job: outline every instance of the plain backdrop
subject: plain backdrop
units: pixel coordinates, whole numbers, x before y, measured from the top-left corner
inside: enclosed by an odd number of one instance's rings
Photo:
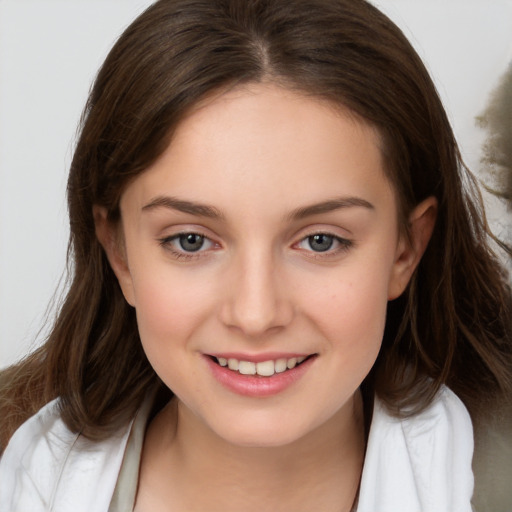
[[[95,73],[116,38],[137,14],[150,4],[152,0],[0,0],[0,368],[17,360],[43,340],[54,313],[48,306],[58,287],[62,294],[68,231],[66,214],[65,185],[79,118]],[[475,126],[475,117],[485,109],[489,94],[512,59],[512,0],[374,0],[376,4],[402,28],[426,63],[434,78],[452,121],[467,164],[478,173],[482,143],[487,135]],[[511,226],[510,213],[497,201],[489,199],[490,218],[498,234],[504,234]]]

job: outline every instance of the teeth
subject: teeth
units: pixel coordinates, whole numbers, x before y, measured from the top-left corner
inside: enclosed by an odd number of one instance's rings
[[[288,369],[292,369],[296,366],[297,362],[297,358],[292,358],[287,361],[287,367]]]
[[[256,373],[256,364],[252,362],[244,361],[240,361],[238,366],[238,370],[240,374],[247,375],[255,375]]]
[[[261,376],[271,376],[275,373],[274,362],[275,361],[270,360],[268,361],[262,362],[258,362],[256,365],[256,373]]]
[[[238,360],[234,358],[225,359],[227,358],[218,357],[217,360],[220,366],[227,367],[231,370],[236,371],[244,375],[257,375],[266,377],[270,377],[276,373],[282,373],[288,369],[292,369],[305,360],[307,356],[303,356],[299,357],[294,357],[287,359],[270,360],[256,363],[248,361]]]
[[[285,359],[278,359],[275,363],[275,372],[277,373],[281,373],[287,370],[287,360]]]

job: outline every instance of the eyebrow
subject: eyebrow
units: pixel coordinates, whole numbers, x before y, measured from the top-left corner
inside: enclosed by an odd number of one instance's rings
[[[225,220],[224,215],[216,208],[212,206],[167,196],[158,196],[152,200],[141,209],[144,211],[149,211],[158,208],[166,208],[197,216],[220,220]],[[370,210],[374,210],[374,206],[369,202],[364,199],[357,197],[344,197],[340,198],[336,198],[306,206],[297,208],[287,215],[288,220],[300,220],[308,217],[351,207],[362,207]]]
[[[374,205],[364,199],[357,197],[342,197],[332,199],[318,203],[298,208],[292,211],[288,216],[290,220],[300,220],[312,216],[351,207],[362,207],[371,210],[375,210]]]
[[[165,208],[174,210],[193,215],[215,219],[224,219],[223,214],[215,207],[207,205],[167,196],[158,196],[152,200],[141,209],[144,211],[149,211],[158,208]]]

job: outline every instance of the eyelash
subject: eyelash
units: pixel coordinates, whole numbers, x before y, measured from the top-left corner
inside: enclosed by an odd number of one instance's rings
[[[172,256],[178,260],[190,261],[199,258],[204,257],[204,242],[208,243],[212,246],[217,245],[210,238],[200,232],[190,231],[184,231],[157,240],[162,248],[170,252]],[[309,234],[293,245],[293,247],[297,247],[304,243],[309,243],[310,250],[304,248],[304,252],[309,253],[308,257],[315,259],[326,259],[335,257],[349,250],[355,243],[348,239],[340,237],[332,233],[325,231],[320,231],[315,233]],[[173,242],[179,242],[180,238],[191,235],[203,238],[203,244],[195,251],[186,251],[182,247],[180,251],[173,247]],[[333,244],[339,244],[333,251],[332,246],[323,251],[314,251],[310,244],[312,239],[317,236],[325,236],[331,238]]]
[[[158,241],[161,247],[170,252],[175,259],[189,261],[203,256],[203,248],[204,242],[209,242],[213,247],[215,243],[205,235],[201,233],[193,231],[184,231],[170,236],[159,239]],[[173,242],[178,241],[178,244],[181,237],[190,236],[193,235],[203,238],[203,245],[195,251],[187,251],[183,249],[178,250],[173,247]]]
[[[309,243],[310,250],[306,249],[305,252],[309,253],[308,257],[315,259],[324,259],[336,257],[352,248],[354,244],[353,240],[346,239],[326,231],[318,231],[318,232],[310,234],[302,238],[298,243],[293,245],[298,246],[304,243]],[[325,236],[332,239],[332,243],[338,245],[334,250],[331,246],[324,251],[313,251],[310,244],[312,239],[317,236]]]

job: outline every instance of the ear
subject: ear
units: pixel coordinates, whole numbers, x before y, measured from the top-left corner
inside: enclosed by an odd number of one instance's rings
[[[123,243],[120,239],[118,226],[114,226],[108,218],[107,209],[94,204],[93,209],[93,213],[96,235],[106,254],[108,260],[118,280],[124,296],[126,300],[131,306],[135,306],[133,284]]]
[[[388,299],[392,300],[400,296],[406,288],[411,278],[425,251],[432,234],[436,220],[438,203],[435,197],[429,197],[416,206],[409,217],[408,227],[409,229],[409,238],[403,234],[401,235],[398,244],[388,289]]]

